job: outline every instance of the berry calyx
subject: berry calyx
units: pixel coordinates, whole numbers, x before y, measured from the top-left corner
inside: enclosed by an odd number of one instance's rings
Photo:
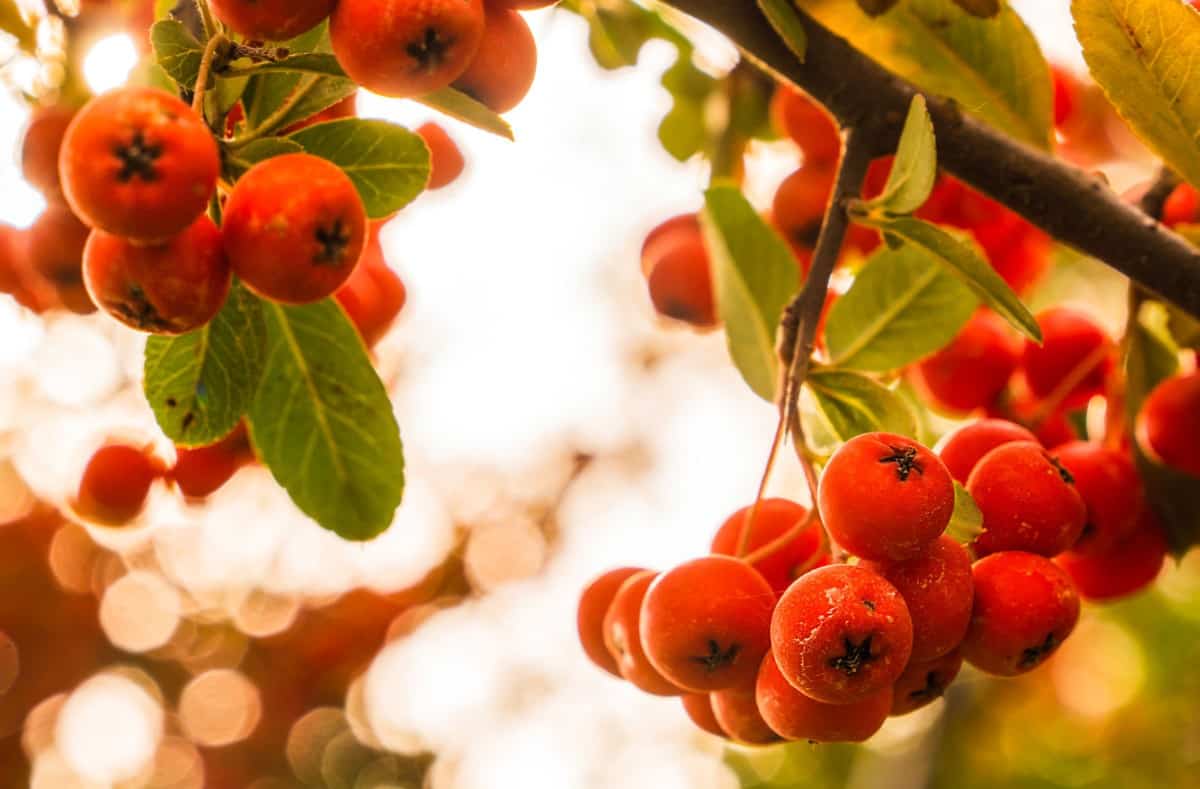
[[[847,704],[860,701],[891,685],[909,662],[913,640],[913,626],[907,607],[898,591],[878,574],[857,566],[833,565],[809,572],[794,583],[780,599],[771,622],[771,647],[781,671],[791,685],[814,699],[832,704]]]
[[[846,704],[830,704],[821,702],[806,695],[792,686],[784,676],[772,654],[768,653],[763,659],[756,683],[756,702],[762,718],[773,731],[788,740],[805,740],[817,743],[860,742],[870,738],[883,724],[893,707],[893,690],[889,684],[858,701]]]
[[[954,507],[953,481],[942,462],[926,447],[907,437],[885,433],[869,433],[852,438],[836,451],[823,472],[819,485],[818,498],[821,517],[834,540],[848,551],[864,559],[901,560],[914,557],[943,532],[951,519]]]
[[[963,661],[961,654],[955,650],[940,657],[924,662],[912,661],[894,685],[892,708],[890,714],[894,716],[904,715],[928,705],[941,697],[960,671]]]

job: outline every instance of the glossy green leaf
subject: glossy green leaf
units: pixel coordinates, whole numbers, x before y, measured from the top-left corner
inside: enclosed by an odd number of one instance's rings
[[[196,331],[176,337],[155,336],[148,339],[145,350],[143,389],[163,433],[176,444],[190,447],[209,444],[230,433],[247,410],[255,395],[265,358],[266,332],[259,301],[236,284],[223,308],[208,325]]]
[[[502,117],[477,100],[460,91],[450,88],[446,88],[418,97],[415,100],[436,111],[482,130],[510,140],[515,139],[511,127]]]
[[[770,228],[737,188],[730,186],[718,186],[707,190],[701,218],[707,245],[711,255],[719,314],[723,321],[731,357],[740,372],[753,391],[768,401],[774,401],[778,384],[779,364],[776,348],[776,332],[784,309],[798,288],[797,266],[785,242]]]
[[[968,545],[983,532],[983,515],[970,493],[956,480],[954,486],[955,497],[953,514],[945,533],[963,545]]]
[[[802,64],[805,60],[807,45],[807,34],[800,18],[797,14],[791,0],[757,0],[759,7],[779,36]]]
[[[932,192],[937,176],[937,161],[936,144],[933,125],[923,96],[917,95],[912,102],[897,150],[896,156],[883,192],[879,196],[866,204],[869,209],[882,211],[893,214],[911,214],[924,204]]]
[[[339,166],[353,181],[371,218],[378,219],[390,216],[410,202],[424,190],[430,174],[430,154],[422,138],[403,127],[384,121],[352,118],[316,124],[291,134],[288,138],[301,146],[309,153],[328,160]]]
[[[267,137],[250,143],[238,149],[227,152],[224,161],[227,174],[234,180],[240,177],[255,164],[273,157],[288,154],[304,152],[304,148],[298,143],[290,139],[278,137]]]
[[[391,403],[352,324],[336,303],[328,299],[302,307],[262,302],[267,328],[267,358],[262,380],[249,413],[250,435],[259,455],[299,508],[328,530],[350,540],[369,540],[390,526],[404,489],[403,451]]]
[[[1194,75],[1200,62],[1200,15],[1181,0],[1073,0],[1071,7],[1079,40],[1091,73],[1123,118],[1154,151],[1191,183],[1200,184],[1200,87]]]
[[[266,132],[274,132],[311,117],[353,94],[359,87],[350,80],[342,77],[292,71],[278,72],[270,71],[253,76],[247,83],[243,98],[248,129],[264,127]],[[322,23],[311,30],[281,45],[296,57],[312,54],[329,54],[333,51],[329,40],[327,23]]]
[[[805,383],[811,392],[821,415],[834,435],[842,441],[867,432],[880,431],[915,437],[917,426],[915,416],[898,394],[871,378],[858,372],[825,368],[812,370]]]
[[[919,250],[957,276],[971,288],[982,301],[1019,331],[1036,342],[1041,342],[1041,332],[1033,315],[973,244],[955,236],[935,225],[910,217],[887,217],[873,214],[869,216],[856,215],[855,219],[878,228],[887,235]]]
[[[181,22],[169,19],[157,22],[151,28],[150,37],[157,61],[170,77],[179,85],[189,90],[195,86],[203,53],[203,47]]]
[[[874,254],[857,276],[851,288],[833,304],[825,326],[825,340],[831,364],[842,368],[881,372],[900,368],[937,350],[950,342],[972,315],[979,302],[972,290],[944,266],[940,266],[921,251],[910,245],[897,250],[883,248]]]
[[[1024,142],[1048,150],[1053,141],[1053,99],[1049,68],[1035,39],[1018,15],[1006,5],[993,19],[979,19],[958,7],[952,0],[906,0],[882,15],[871,19],[854,0],[803,0],[801,7],[826,26],[890,70],[914,82],[923,92],[953,98],[963,109]]]

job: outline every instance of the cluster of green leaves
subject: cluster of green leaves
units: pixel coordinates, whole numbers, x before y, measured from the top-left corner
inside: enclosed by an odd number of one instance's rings
[[[180,337],[151,337],[145,350],[145,394],[164,433],[179,446],[206,445],[221,438],[245,418],[259,456],[298,507],[324,527],[352,541],[373,538],[390,526],[404,489],[403,449],[389,398],[353,325],[332,298],[305,306],[285,306],[261,299],[237,284],[222,311],[207,327]],[[355,185],[371,220],[385,219],[405,207],[423,191],[430,175],[429,153],[422,139],[403,127],[379,120],[341,119],[287,132],[293,126],[346,98],[356,90],[333,56],[325,24],[268,52],[253,52],[230,40],[216,50],[207,85],[197,86],[205,47],[184,22],[165,16],[172,3],[160,3],[161,17],[150,30],[156,65],[151,74],[161,87],[187,95],[204,88],[203,114],[214,129],[224,130],[227,115],[239,101],[245,112],[231,139],[220,138],[225,179],[232,183],[257,163],[277,155],[304,152],[329,160],[343,170]],[[512,136],[505,121],[464,95],[448,90],[423,98],[427,104],[497,134]]]

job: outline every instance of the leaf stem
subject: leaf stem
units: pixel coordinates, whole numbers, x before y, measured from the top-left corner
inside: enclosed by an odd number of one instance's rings
[[[222,34],[218,34],[209,39],[202,56],[193,93],[192,110],[203,117],[204,113],[204,101],[207,89],[207,84],[210,78],[214,61],[222,47],[228,44],[228,39]]]

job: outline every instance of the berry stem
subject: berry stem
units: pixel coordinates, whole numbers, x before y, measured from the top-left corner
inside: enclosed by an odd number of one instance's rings
[[[214,60],[223,47],[228,44],[228,39],[222,34],[218,34],[210,38],[204,50],[198,71],[197,79],[193,91],[192,110],[204,118],[204,102],[206,95],[207,87],[213,68]]]
[[[203,33],[206,39],[211,39],[215,37],[220,29],[213,16],[209,7],[208,0],[194,0],[201,22]]]
[[[1107,357],[1114,351],[1106,345],[1101,345],[1095,349],[1072,369],[1037,407],[1028,419],[1030,425],[1035,429],[1060,407],[1066,399],[1095,369]]]
[[[757,515],[784,438],[787,424],[784,410],[781,406],[769,454],[756,494],[756,498],[741,525],[735,555],[742,558],[748,550]]]

